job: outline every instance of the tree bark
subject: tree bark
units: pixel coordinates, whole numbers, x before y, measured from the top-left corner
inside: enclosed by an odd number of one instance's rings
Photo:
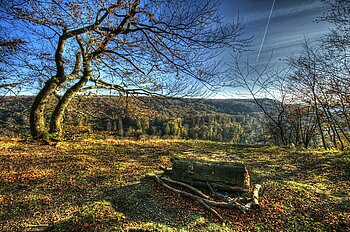
[[[91,75],[92,69],[91,71],[90,64],[86,64],[84,68],[84,72],[82,77],[79,81],[66,91],[64,95],[61,98],[55,108],[53,113],[52,114],[50,122],[50,134],[52,134],[58,137],[58,138],[62,136],[62,124],[63,118],[65,111],[71,102],[74,97],[89,80]]]
[[[56,71],[56,75],[54,76],[46,82],[44,87],[40,91],[36,97],[32,106],[30,114],[30,129],[32,137],[36,139],[41,138],[47,131],[46,126],[45,113],[45,109],[49,98],[51,94],[53,94],[57,87],[61,85],[66,80],[64,72],[63,60],[62,56],[64,51],[66,40],[66,36],[60,36],[59,39],[56,50],[55,55]]]
[[[46,105],[50,96],[56,89],[59,84],[59,82],[56,77],[53,77],[45,83],[45,85],[37,95],[31,108],[30,117],[30,131],[33,138],[40,138],[47,130],[46,131],[45,111]]]

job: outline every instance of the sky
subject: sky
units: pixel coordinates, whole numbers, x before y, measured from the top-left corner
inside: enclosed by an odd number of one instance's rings
[[[285,60],[292,55],[296,55],[301,51],[303,43],[306,37],[312,41],[318,38],[329,31],[329,24],[322,22],[316,23],[315,21],[326,10],[320,0],[223,0],[222,11],[225,16],[229,19],[234,18],[239,14],[245,24],[246,36],[254,36],[252,49],[253,51],[245,53],[244,56],[247,56],[251,64],[266,62],[273,52],[273,60],[277,62],[286,62],[280,60]],[[227,97],[231,97],[221,92],[217,98]],[[266,29],[266,34],[263,45],[262,43]],[[272,12],[270,11],[274,2],[274,7]],[[266,27],[269,20],[269,25],[267,31]],[[261,53],[258,52],[261,47]],[[268,19],[271,13],[270,20]]]
[[[289,56],[296,55],[302,50],[302,45],[306,37],[312,41],[318,38],[322,35],[328,32],[330,25],[324,22],[315,22],[326,10],[320,0],[275,0],[274,7],[272,13],[271,10],[274,0],[224,0],[223,11],[227,17],[235,17],[239,13],[245,23],[245,27],[247,35],[254,35],[253,42],[253,51],[246,54],[249,58],[250,62],[255,63],[263,63],[267,61],[273,51],[273,60],[277,62],[282,62]],[[264,42],[262,46],[258,61],[257,60],[258,55],[270,14],[271,13],[271,17]]]

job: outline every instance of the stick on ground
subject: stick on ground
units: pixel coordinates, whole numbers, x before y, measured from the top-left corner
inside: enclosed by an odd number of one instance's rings
[[[237,209],[244,213],[246,211],[245,207],[237,202],[220,202],[211,200],[192,194],[182,190],[180,190],[170,186],[167,184],[157,176],[153,176],[159,184],[160,184],[164,187],[174,192],[199,202],[203,205],[202,201],[203,202],[207,205],[204,205],[206,209],[215,214],[221,221],[221,216],[219,217],[215,210],[213,210],[210,206],[225,208],[232,209]]]
[[[161,180],[171,183],[179,185],[185,187],[189,189],[201,197],[206,198],[204,199],[208,199],[210,198],[209,196],[205,194],[201,191],[196,188],[195,188],[192,186],[182,182],[172,180],[172,179],[164,177],[160,177]]]

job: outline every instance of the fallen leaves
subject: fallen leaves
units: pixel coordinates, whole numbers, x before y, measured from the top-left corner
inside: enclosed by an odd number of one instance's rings
[[[54,230],[95,230],[142,229],[175,231],[181,229],[185,230],[250,231],[316,230],[345,231],[350,225],[350,209],[349,192],[350,177],[348,169],[350,158],[349,153],[324,152],[320,151],[292,151],[276,147],[235,145],[231,143],[221,143],[198,141],[160,140],[143,141],[125,140],[115,140],[110,137],[107,141],[86,139],[81,141],[64,142],[58,143],[55,147],[13,140],[0,140],[0,231],[24,230],[27,225],[47,225]],[[197,203],[165,190],[152,182],[144,181],[144,175],[158,171],[159,166],[169,167],[171,155],[183,153],[187,156],[201,156],[212,159],[227,160],[234,156],[243,160],[251,172],[253,183],[262,183],[264,187],[261,198],[261,209],[243,214],[235,211],[215,208],[227,222],[223,225]]]

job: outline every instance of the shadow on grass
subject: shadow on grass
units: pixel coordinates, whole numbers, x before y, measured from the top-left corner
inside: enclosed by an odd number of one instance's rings
[[[179,217],[181,215],[185,214],[188,209],[181,208],[176,206],[173,201],[170,194],[159,191],[159,188],[154,186],[155,182],[149,178],[143,178],[140,183],[122,187],[115,191],[110,191],[105,194],[111,197],[110,199],[113,206],[116,210],[121,212],[128,218],[133,221],[151,222],[159,224],[168,224],[175,221],[174,219]]]
[[[158,231],[178,229],[191,225],[198,224],[197,220],[202,220],[200,211],[192,211],[187,207],[183,206],[187,204],[190,205],[194,203],[182,198],[179,200],[178,196],[168,192],[163,192],[163,190],[154,186],[155,182],[150,178],[144,177],[140,182],[109,190],[103,193],[96,201],[84,206],[72,216],[46,228],[45,231],[102,231],[106,230],[111,231]]]

